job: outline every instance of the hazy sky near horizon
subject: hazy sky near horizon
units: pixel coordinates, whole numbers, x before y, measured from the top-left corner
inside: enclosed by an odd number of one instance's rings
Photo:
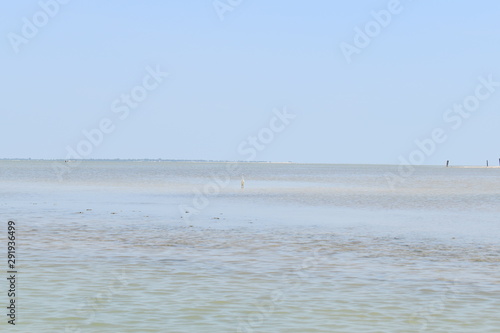
[[[402,158],[425,164],[484,164],[487,159],[496,166],[500,154],[500,2],[492,0],[464,1],[439,0],[435,1],[296,1],[274,0],[134,1],[25,0],[1,2],[0,7],[1,59],[0,158],[67,158],[69,151],[80,152],[83,158],[141,158],[284,161],[323,163],[369,163],[398,164]]]

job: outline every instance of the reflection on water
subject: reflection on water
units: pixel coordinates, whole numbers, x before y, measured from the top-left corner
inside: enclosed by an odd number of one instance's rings
[[[225,166],[219,163],[88,162],[74,169],[62,183],[55,178],[49,162],[4,162],[2,168],[0,193],[4,219],[15,219],[19,227],[20,274],[19,321],[16,331],[25,332],[432,332],[498,332],[500,300],[500,247],[497,243],[500,187],[500,170],[470,169],[418,168],[416,174],[395,190],[389,189],[383,174],[393,169],[389,166],[341,166],[278,164],[247,164],[240,166],[245,175],[246,189],[241,192],[238,174],[216,196],[207,196],[209,204],[195,214],[182,214],[178,205],[192,206],[196,188],[200,189],[215,176],[224,174]]]

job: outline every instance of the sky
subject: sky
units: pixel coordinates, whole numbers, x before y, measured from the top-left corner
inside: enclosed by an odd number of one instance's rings
[[[456,165],[498,165],[500,152],[500,2],[492,0],[464,1],[440,0],[360,1],[218,0],[177,1],[159,0],[140,1],[124,0],[24,0],[0,2],[0,92],[0,158],[65,159],[141,158],[195,160],[290,161],[304,163],[443,165],[447,160]]]

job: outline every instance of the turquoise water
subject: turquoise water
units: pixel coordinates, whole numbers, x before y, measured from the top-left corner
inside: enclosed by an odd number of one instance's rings
[[[7,247],[6,221],[15,220],[18,234],[18,273],[17,324],[13,331],[30,332],[500,332],[500,280],[499,263],[500,169],[419,167],[392,189],[385,175],[399,172],[395,166],[322,165],[257,163],[243,164],[172,162],[70,162],[66,173],[59,178],[52,161],[0,161],[0,193],[3,230],[2,246]],[[0,302],[8,304],[6,282]],[[1,330],[11,330],[5,318],[0,324]],[[241,175],[245,177],[245,189],[240,189]]]

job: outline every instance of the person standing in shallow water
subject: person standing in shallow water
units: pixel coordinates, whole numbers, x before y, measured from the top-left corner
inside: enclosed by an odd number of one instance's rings
[[[241,180],[241,189],[244,189],[245,181],[242,175]]]

